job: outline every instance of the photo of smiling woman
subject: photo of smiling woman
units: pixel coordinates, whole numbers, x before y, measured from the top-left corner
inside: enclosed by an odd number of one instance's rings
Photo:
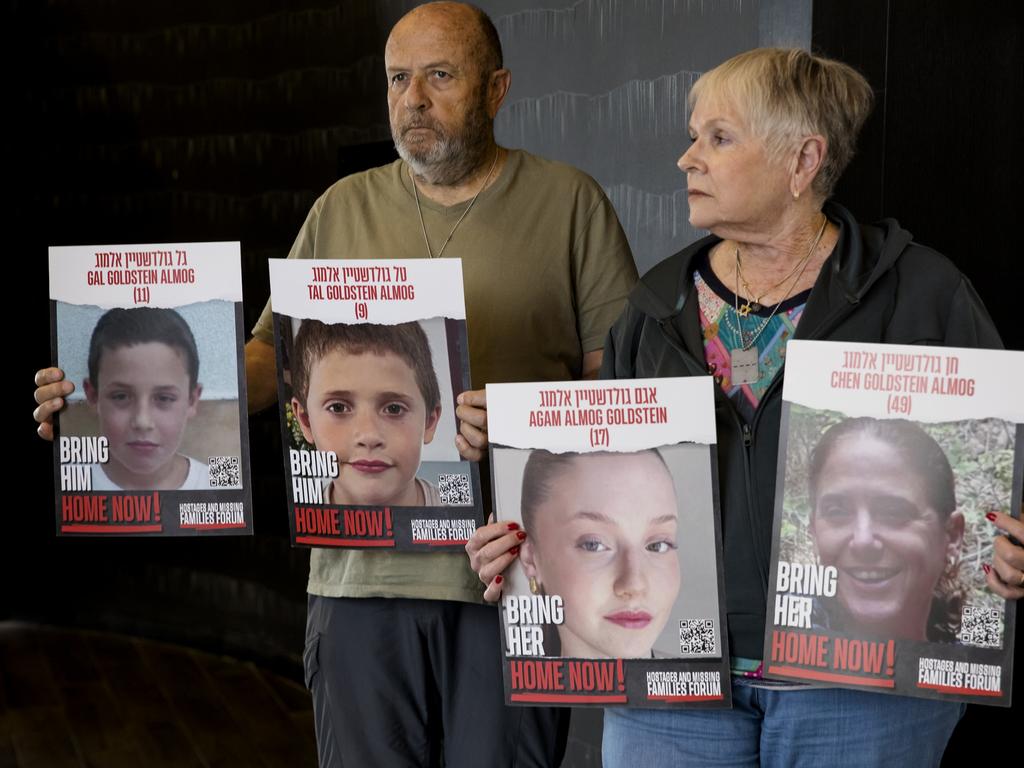
[[[791,418],[806,425],[810,449],[790,451],[788,472],[806,476],[806,499],[787,499],[789,518],[800,526],[782,537],[783,559],[804,560],[835,569],[835,595],[815,599],[812,621],[816,627],[860,637],[942,643],[962,643],[961,628],[964,610],[1002,610],[984,589],[985,573],[977,562],[991,544],[983,535],[986,512],[1006,505],[1010,493],[1013,428],[997,419],[926,426],[902,419],[847,418],[822,426],[836,415],[795,407]],[[804,521],[794,519],[796,509],[806,509]]]
[[[634,452],[553,453],[546,450],[497,449],[495,485],[499,518],[511,520],[530,532],[518,549],[518,566],[509,570],[505,596],[516,595],[520,606],[536,606],[543,632],[543,657],[635,659],[717,655],[721,650],[698,654],[680,653],[680,619],[719,616],[715,585],[713,524],[698,519],[697,512],[713,493],[706,480],[707,446],[679,445]],[[517,462],[510,461],[510,454],[519,454]],[[507,493],[515,483],[517,494]]]
[[[951,466],[939,444],[920,427],[909,421],[861,418],[842,421],[827,432],[812,453],[809,474],[811,506],[811,531],[820,564],[837,568],[838,623],[850,623],[873,636],[914,640],[950,640],[956,635],[963,599],[957,576],[964,533],[964,515],[957,510],[955,482]]]

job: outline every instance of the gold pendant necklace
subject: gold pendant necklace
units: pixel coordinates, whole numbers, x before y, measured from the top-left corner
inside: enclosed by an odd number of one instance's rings
[[[740,275],[738,246],[735,250],[737,283],[734,298],[734,309],[736,316],[736,328],[739,338],[739,347],[730,349],[730,380],[733,385],[755,384],[760,378],[759,357],[756,341],[771,321],[799,281],[822,237],[827,224],[827,217],[823,216],[823,221],[813,242],[806,255],[783,280],[794,277],[783,296],[776,304],[769,315],[759,326],[748,340],[741,320],[748,315],[752,308],[751,302],[747,302],[742,308],[739,304],[739,285]],[[794,273],[798,266],[800,271]]]

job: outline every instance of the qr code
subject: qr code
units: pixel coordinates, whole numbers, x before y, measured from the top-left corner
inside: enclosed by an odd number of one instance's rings
[[[439,474],[438,489],[442,504],[448,506],[463,506],[472,504],[472,497],[469,476],[465,474],[453,473],[455,474]]]
[[[962,611],[961,629],[957,636],[960,641],[965,644],[988,648],[1002,648],[1003,615],[1001,610],[976,607],[967,604]]]
[[[240,464],[238,456],[208,457],[209,482],[211,488],[230,488],[240,486]]]
[[[713,619],[694,619],[690,620],[680,620],[679,628],[680,655],[716,655],[715,645],[716,634],[715,629],[715,623]]]
[[[685,655],[711,656],[715,655],[715,618],[686,618],[688,619],[679,623],[679,652]]]

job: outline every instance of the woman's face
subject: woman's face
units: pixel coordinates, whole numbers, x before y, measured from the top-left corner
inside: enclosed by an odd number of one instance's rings
[[[910,473],[900,454],[891,444],[871,435],[852,434],[839,439],[821,470],[812,515],[812,531],[820,563],[838,568],[837,595],[852,619],[871,632],[888,637],[924,639],[934,589],[949,559],[958,553],[963,534],[963,516],[956,511],[946,519],[929,505],[924,479]]]
[[[649,453],[612,455],[593,454],[577,457],[569,468],[554,478],[552,493],[534,512],[534,522],[521,556],[528,575],[534,576],[548,595],[560,595],[564,600],[565,621],[559,628],[562,656],[590,658],[649,658],[653,644],[669,617],[681,584],[677,548],[677,503],[672,479],[659,457]]]
[[[790,197],[789,184],[790,176],[783,162],[770,156],[762,138],[754,134],[745,115],[729,98],[706,93],[699,98],[692,112],[689,127],[692,143],[676,164],[686,174],[690,222],[696,228],[707,229],[722,237],[737,239],[770,232],[777,224]]]

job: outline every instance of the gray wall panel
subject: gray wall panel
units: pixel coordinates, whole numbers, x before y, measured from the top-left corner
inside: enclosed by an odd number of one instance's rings
[[[481,2],[498,27],[514,82],[507,102],[498,117],[496,128],[500,142],[576,165],[594,176],[605,189],[617,209],[641,273],[700,235],[689,226],[684,179],[675,164],[686,147],[687,99],[690,87],[700,74],[730,56],[766,42],[810,42],[810,0],[556,0],[541,7],[527,2]]]

